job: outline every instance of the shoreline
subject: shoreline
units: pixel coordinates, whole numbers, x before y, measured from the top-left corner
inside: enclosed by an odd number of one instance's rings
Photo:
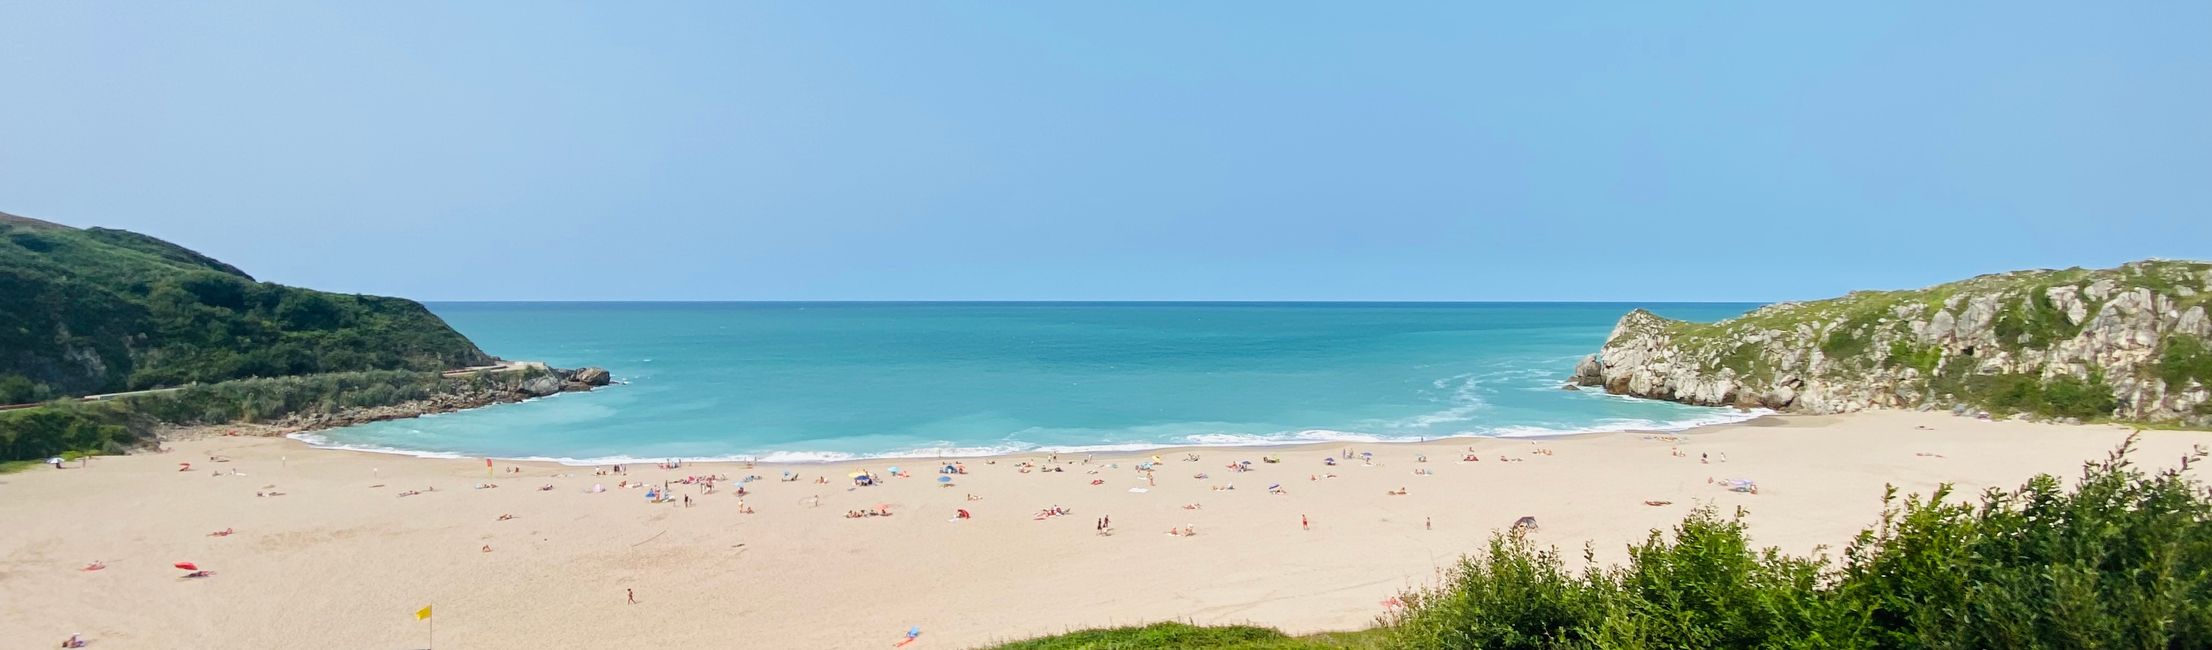
[[[1506,434],[1463,433],[1430,438],[1396,439],[1391,436],[1323,429],[1309,429],[1296,432],[1340,435],[1344,438],[1312,440],[1271,440],[1255,437],[1254,442],[1238,444],[1211,444],[1186,442],[1134,443],[1110,443],[1091,445],[1044,445],[1021,449],[976,448],[974,453],[925,453],[921,450],[875,454],[818,451],[778,451],[754,455],[641,457],[633,456],[572,457],[476,455],[454,452],[326,443],[302,438],[343,427],[327,427],[302,430],[265,430],[239,437],[283,437],[312,449],[355,452],[427,459],[489,459],[502,461],[548,463],[570,467],[592,467],[615,464],[657,463],[672,460],[688,463],[743,463],[802,466],[871,461],[988,459],[1029,454],[1146,454],[1171,451],[1250,449],[1300,449],[1348,445],[1415,445],[1464,440],[1541,440],[1616,433],[1676,434],[1717,427],[1737,426],[1775,417],[1805,417],[1762,409],[1735,409],[1741,418],[1708,423],[1699,417],[1680,427],[1639,428],[1613,428],[1593,427]],[[524,402],[488,404],[478,407],[378,420],[389,421]],[[227,437],[204,430],[223,427],[195,427],[194,435],[180,438]],[[789,458],[809,455],[823,458]],[[249,424],[228,427],[255,427]]]
[[[1393,595],[1425,584],[1523,515],[1540,519],[1535,541],[1571,552],[1587,544],[1600,564],[1617,562],[1651,530],[1671,527],[1693,508],[1744,509],[1754,543],[1797,555],[1840,547],[1879,518],[1884,485],[1924,495],[1949,482],[1958,501],[1989,487],[2014,488],[2037,472],[2070,477],[2128,437],[2125,427],[1975,420],[1943,413],[1879,412],[1844,415],[1774,416],[1674,433],[1603,432],[1539,438],[1464,438],[1415,443],[1315,443],[1269,448],[1183,447],[1052,459],[1049,451],[957,460],[968,470],[943,489],[930,462],[690,463],[674,469],[632,464],[621,476],[550,463],[420,458],[321,448],[284,438],[220,436],[172,443],[168,452],[91,458],[82,469],[32,469],[0,476],[0,519],[23,524],[0,530],[0,645],[30,647],[82,631],[101,648],[226,647],[420,647],[423,629],[412,612],[434,604],[440,641],[469,648],[595,647],[625,644],[794,648],[886,646],[915,625],[929,648],[966,648],[1073,629],[1170,620],[1277,627],[1293,634],[1367,627]],[[2212,444],[2212,431],[2143,431],[2136,463],[2169,468],[2192,446]],[[844,478],[850,470],[898,464],[922,471],[859,488]],[[706,492],[685,477],[761,475],[740,498],[731,479]],[[169,564],[186,560],[217,573],[210,579],[182,580]],[[1733,492],[1708,480],[1755,479],[1759,494]],[[675,501],[648,502],[645,488],[666,482]],[[1134,460],[1161,455],[1163,471],[1137,472]],[[847,518],[845,513],[878,507],[894,516]],[[1037,518],[1057,506],[1072,516]],[[1093,527],[1110,516],[1113,535]],[[1190,526],[1197,537],[1164,534]]]

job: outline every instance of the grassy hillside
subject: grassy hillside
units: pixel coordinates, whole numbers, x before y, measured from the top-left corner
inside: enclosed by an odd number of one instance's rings
[[[79,229],[0,213],[0,403],[248,378],[375,370],[431,371],[489,363],[490,357],[418,303],[397,298],[329,293],[257,281],[237,268],[182,247],[142,234],[102,228]]]

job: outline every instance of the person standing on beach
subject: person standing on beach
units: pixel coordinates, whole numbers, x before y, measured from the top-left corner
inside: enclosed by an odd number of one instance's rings
[[[634,594],[634,589],[626,588],[626,594],[628,603],[633,605],[637,603]]]
[[[1306,515],[1301,514],[1301,526],[1303,530],[1310,530],[1310,521]]]

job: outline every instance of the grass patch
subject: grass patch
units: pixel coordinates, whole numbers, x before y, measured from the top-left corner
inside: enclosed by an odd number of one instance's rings
[[[7,474],[20,472],[34,468],[44,466],[43,459],[24,459],[16,460],[0,461],[0,474]]]
[[[2164,382],[2169,391],[2180,390],[2191,380],[2205,386],[2212,386],[2212,352],[2200,338],[2184,334],[2177,334],[2167,337],[2158,360],[2153,367],[2153,373]]]
[[[1381,648],[1379,630],[1321,634],[1303,637],[1293,637],[1271,628],[1248,626],[1198,626],[1169,622],[1142,626],[1087,630],[999,645],[996,650],[1147,650],[1159,648],[1178,648],[1198,650],[1315,650]]]
[[[2093,372],[2087,380],[2063,375],[2045,381],[2034,375],[2022,373],[2007,373],[1970,376],[1964,383],[1967,388],[1966,400],[2000,414],[2022,413],[2053,418],[2101,419],[2111,417],[2118,404],[2101,372]]]
[[[1940,347],[1917,345],[1904,340],[1897,340],[1891,344],[1888,357],[1884,360],[1885,365],[1891,367],[1914,368],[1924,377],[1933,376],[1942,360],[1943,352]]]

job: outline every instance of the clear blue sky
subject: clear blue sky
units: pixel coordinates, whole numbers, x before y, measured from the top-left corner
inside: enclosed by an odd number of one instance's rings
[[[1718,8],[1656,3],[1566,9],[1547,3],[946,3],[136,2],[0,2],[0,212],[152,233],[233,262],[264,279],[319,288],[437,299],[1115,299],[1760,300],[1819,297],[1855,288],[1916,286],[1994,270],[2212,254],[2212,2],[2090,3],[1740,3]]]

